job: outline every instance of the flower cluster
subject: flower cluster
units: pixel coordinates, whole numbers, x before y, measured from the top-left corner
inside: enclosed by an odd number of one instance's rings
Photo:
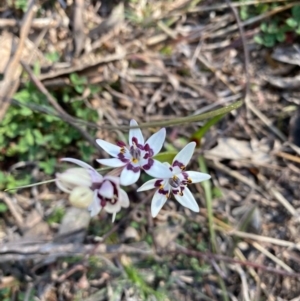
[[[137,191],[143,191],[156,188],[157,189],[153,197],[151,205],[151,212],[153,217],[156,217],[161,209],[172,193],[177,201],[182,205],[195,212],[199,212],[199,207],[193,195],[186,185],[199,182],[210,179],[210,175],[204,173],[193,171],[186,171],[186,167],[195,151],[196,142],[191,142],[184,147],[175,157],[171,165],[168,163],[162,163],[152,158],[158,154],[163,146],[167,131],[163,128],[154,134],[145,142],[143,135],[135,120],[131,120],[130,127],[137,127],[129,130],[129,143],[128,147],[124,142],[119,142],[115,145],[100,139],[96,140],[97,144],[113,157],[108,159],[99,159],[98,162],[104,165],[116,168],[123,168],[119,177],[109,175],[103,176],[96,171],[93,167],[82,161],[71,158],[63,158],[62,161],[71,162],[81,167],[71,168],[62,173],[56,174],[56,185],[63,191],[69,194],[69,201],[75,206],[82,208],[87,208],[92,216],[98,215],[102,208],[113,215],[113,222],[116,215],[121,209],[129,206],[129,199],[126,192],[119,185],[126,186],[136,183],[142,171],[155,178],[143,184]]]

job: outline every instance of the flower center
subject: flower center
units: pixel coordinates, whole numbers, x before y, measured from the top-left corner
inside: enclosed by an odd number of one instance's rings
[[[173,176],[173,177],[169,179],[169,184],[174,188],[178,188],[181,184],[181,182],[179,178],[175,176]]]
[[[130,153],[132,157],[132,162],[134,163],[138,163],[140,159],[141,155],[141,151],[135,143],[133,142],[132,146],[130,148]]]

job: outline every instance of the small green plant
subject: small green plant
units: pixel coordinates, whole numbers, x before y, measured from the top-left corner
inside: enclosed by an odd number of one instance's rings
[[[273,16],[268,20],[261,23],[260,28],[260,33],[254,37],[254,41],[258,44],[262,45],[266,47],[272,47],[278,43],[286,41],[288,32],[289,33],[300,35],[300,5],[296,5],[291,8],[290,13],[290,17],[287,18],[288,15],[284,14],[280,14]],[[242,5],[240,8],[240,16],[242,20],[247,20],[247,19],[255,17],[279,7],[280,3],[260,3],[262,4],[251,5]],[[240,4],[246,1],[244,0],[239,0]]]
[[[7,4],[11,7],[22,11],[25,12],[26,12],[28,5],[28,1],[26,0],[13,0],[15,1],[10,0]]]
[[[47,219],[47,221],[50,225],[54,223],[60,223],[65,213],[65,208],[61,207],[56,207],[52,213]]]
[[[0,171],[0,190],[9,189],[20,186],[27,185],[29,184],[31,180],[31,176],[27,174],[21,174],[17,177],[11,174],[7,174],[3,172]]]
[[[8,209],[7,205],[4,203],[0,202],[0,213],[5,213]]]
[[[276,43],[285,41],[286,37],[286,33],[292,29],[286,24],[285,24],[280,25],[280,22],[276,19],[275,19],[268,22],[266,22],[262,23],[260,27],[261,32],[258,36],[257,34],[254,38],[254,41],[259,44],[263,45],[266,47],[273,47]]]
[[[300,5],[295,5],[291,10],[291,14],[292,16],[286,20],[286,24],[291,28],[298,34],[300,35]]]
[[[12,158],[19,161],[33,161],[38,162],[41,169],[47,174],[53,174],[57,159],[64,156],[64,150],[68,146],[72,145],[77,155],[81,155],[86,161],[89,161],[95,149],[86,142],[78,131],[64,121],[53,115],[47,115],[35,112],[25,105],[29,104],[47,108],[50,112],[54,110],[49,105],[44,95],[40,92],[29,82],[25,87],[15,94],[14,98],[24,105],[18,106],[10,106],[6,114],[0,124],[0,161],[4,161],[8,158]],[[64,105],[67,112],[75,117],[88,121],[97,121],[97,113],[86,106],[85,102],[80,100],[72,101],[76,92],[70,87],[66,87],[62,92],[62,97],[61,104]],[[11,184],[16,180],[9,177],[4,180],[6,184]],[[27,183],[20,184],[15,182],[15,186],[26,185]],[[4,182],[0,180],[1,186]],[[26,176],[23,180],[27,180]]]
[[[139,291],[140,294],[143,298],[143,300],[148,300],[148,299],[151,295],[156,297],[159,300],[164,300],[164,294],[151,288],[139,273],[137,269],[135,269],[132,265],[123,266],[128,278],[131,282],[132,282]]]

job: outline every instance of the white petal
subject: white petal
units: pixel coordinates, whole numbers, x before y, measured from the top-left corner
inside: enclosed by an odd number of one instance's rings
[[[105,141],[101,139],[97,139],[96,142],[100,147],[104,149],[107,153],[114,157],[117,157],[120,152],[120,147],[111,143]]]
[[[112,204],[110,203],[108,201],[104,207],[105,211],[111,214],[119,212],[121,210],[121,206],[119,202],[114,203],[116,204]]]
[[[64,158],[60,159],[60,161],[64,161],[73,163],[78,165],[84,168],[89,169],[94,169],[93,167],[83,161],[73,158]]]
[[[114,222],[116,217],[116,213],[113,213],[112,216],[112,222]]]
[[[192,183],[196,183],[204,181],[209,179],[212,177],[208,174],[194,171],[187,171],[188,176],[192,181]]]
[[[132,138],[135,137],[137,139],[138,143],[144,145],[144,138],[142,133],[140,129],[138,128],[134,128],[136,129],[130,129],[129,132],[129,144],[131,147],[132,143]],[[138,123],[134,120],[132,119],[130,122],[130,126],[138,126]]]
[[[99,214],[102,208],[101,204],[100,206],[100,201],[98,197],[97,196],[97,191],[94,191],[93,200],[91,204],[89,205],[88,210],[90,212],[90,216],[93,217]]]
[[[98,193],[105,198],[111,199],[113,197],[114,193],[114,188],[110,181],[104,181],[100,188],[99,190],[98,188]]]
[[[126,163],[123,162],[119,159],[115,158],[111,158],[109,159],[97,159],[96,161],[101,164],[112,167],[120,167],[125,165]]]
[[[185,166],[187,166],[194,152],[196,144],[195,142],[190,142],[177,154],[173,160],[173,164],[175,161],[179,161],[181,163]]]
[[[157,179],[152,179],[150,180],[145,183],[140,187],[137,189],[138,193],[140,191],[144,191],[149,190],[155,188],[155,183],[159,180]]]
[[[186,207],[195,212],[200,212],[199,207],[193,195],[190,190],[186,187],[185,188],[183,192],[183,195],[181,196],[178,194],[174,194],[174,196],[176,199],[181,205]]]
[[[120,196],[119,194],[120,203],[123,208],[128,208],[130,203],[129,200],[127,193],[122,189],[119,190]]]
[[[125,167],[122,171],[120,177],[120,184],[124,186],[128,186],[133,184],[136,183],[140,176],[140,169],[138,172],[134,172],[131,170],[129,170]]]
[[[93,183],[98,183],[102,182],[103,178],[102,175],[97,172],[97,171],[93,169],[94,170],[89,170],[90,177]]]
[[[164,164],[156,160],[154,160],[154,162],[150,169],[148,170],[146,170],[144,169],[145,172],[151,176],[160,179],[170,178],[172,177],[172,173],[167,165]]]
[[[103,179],[104,180],[109,180],[109,181],[114,183],[116,185],[120,185],[120,178],[115,176],[107,175],[105,175]]]
[[[165,196],[157,191],[156,191],[152,199],[151,206],[151,211],[152,217],[156,217],[163,206],[167,200],[166,194]]]
[[[158,154],[162,147],[164,143],[166,135],[166,130],[167,129],[163,128],[161,129],[150,137],[146,142],[145,144],[147,144],[148,143],[150,147],[154,152],[154,155]]]

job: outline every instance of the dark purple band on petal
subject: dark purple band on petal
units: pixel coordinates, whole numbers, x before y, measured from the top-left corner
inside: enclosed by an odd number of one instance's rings
[[[100,200],[100,203],[101,207],[105,207],[106,203],[106,199],[102,198],[101,194],[100,196],[99,194],[98,196]]]
[[[133,144],[134,142],[135,144],[139,149],[144,150],[144,146],[143,145],[138,143],[138,141],[136,137],[133,137],[132,140]]]
[[[118,155],[118,159],[119,159],[124,163],[130,162],[129,161],[129,159],[125,158],[125,155],[123,153],[119,153]]]
[[[188,173],[186,172],[182,172],[182,174],[185,180],[188,180]]]
[[[158,191],[159,193],[164,195],[168,195],[168,191],[163,189],[159,189]]]
[[[146,152],[145,156],[144,154],[144,159],[148,159],[152,157],[153,157],[154,153],[153,149],[150,147],[148,143],[144,146],[144,149]]]
[[[101,207],[105,207],[107,203],[109,203],[113,205],[116,204],[119,198],[119,192],[118,187],[116,183],[110,180],[106,179],[106,181],[108,181],[112,184],[113,188],[113,197],[111,199],[103,197],[98,190],[97,196],[99,199],[99,200]],[[98,188],[99,190],[101,187],[101,185],[105,182],[102,182]]]
[[[185,165],[177,160],[175,160],[175,161],[172,165],[174,168],[176,166],[183,170],[185,170]]]
[[[160,187],[163,181],[162,178],[161,180],[157,180],[154,184],[155,187]]]
[[[140,170],[140,166],[134,166],[130,163],[128,163],[126,167],[127,169],[133,171],[135,173],[139,172]]]
[[[179,190],[177,189],[172,189],[173,194],[175,195],[179,193]]]
[[[124,147],[127,145],[122,141],[118,141],[117,144],[119,147]]]
[[[151,158],[149,158],[148,163],[143,166],[144,171],[145,170],[149,170],[153,165],[154,164],[154,160]]]

